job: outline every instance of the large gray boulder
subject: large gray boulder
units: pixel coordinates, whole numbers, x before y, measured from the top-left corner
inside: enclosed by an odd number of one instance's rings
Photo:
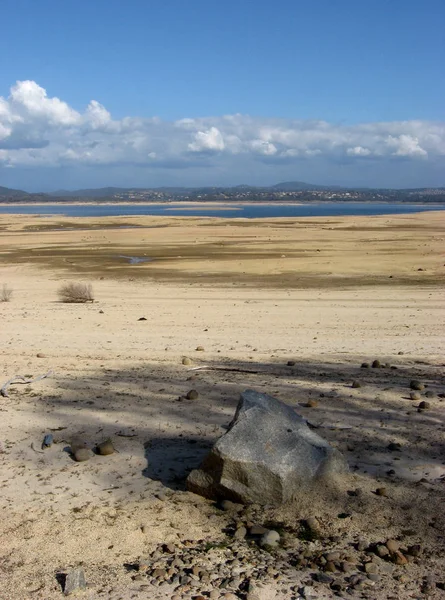
[[[188,490],[212,499],[227,499],[242,503],[279,504],[294,500],[317,484],[327,485],[335,484],[338,477],[349,470],[343,455],[308,427],[307,422],[289,406],[268,395],[250,389],[242,393],[234,417],[227,432],[218,440],[199,468],[191,472],[187,479]]]

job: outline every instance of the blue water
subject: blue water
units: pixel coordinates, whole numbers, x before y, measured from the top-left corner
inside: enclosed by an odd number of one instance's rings
[[[285,217],[306,217],[313,216],[317,217],[368,215],[403,214],[437,210],[445,210],[445,204],[430,205],[397,203],[375,203],[330,202],[317,204],[297,205],[256,204],[227,206],[219,210],[212,209],[205,206],[184,209],[182,204],[135,204],[119,205],[115,204],[103,205],[98,204],[62,205],[26,205],[16,206],[0,205],[0,214],[61,215],[71,217],[127,216],[134,215],[193,216],[231,218],[262,218]]]

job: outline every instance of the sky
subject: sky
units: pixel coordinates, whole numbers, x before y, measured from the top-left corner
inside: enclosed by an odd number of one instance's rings
[[[385,187],[445,186],[445,2],[441,0],[274,0],[125,0],[1,0],[0,49],[0,185],[33,191],[109,186],[148,187],[167,185],[265,185],[294,180],[330,185]]]

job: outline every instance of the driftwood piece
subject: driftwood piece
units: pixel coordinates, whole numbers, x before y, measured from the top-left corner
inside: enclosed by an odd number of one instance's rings
[[[11,378],[1,387],[0,391],[0,395],[4,397],[9,397],[8,393],[8,389],[10,385],[17,384],[31,384],[48,377],[52,374],[52,370],[48,371],[48,372],[33,379],[27,379],[21,375],[16,375]]]

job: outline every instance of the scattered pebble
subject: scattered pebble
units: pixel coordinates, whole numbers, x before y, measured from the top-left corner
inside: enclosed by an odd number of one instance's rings
[[[425,401],[421,401],[418,406],[419,409],[422,410],[427,410],[431,409],[431,405],[429,402]]]
[[[194,389],[192,389],[187,393],[186,398],[190,400],[194,400],[198,399],[199,395],[198,391]]]
[[[386,543],[386,548],[387,548],[389,552],[394,553],[398,551],[400,546],[399,542],[393,539],[389,539]]]
[[[79,593],[86,590],[86,584],[84,571],[80,568],[75,568],[77,569],[73,569],[67,573],[64,586],[64,594],[67,596]]]
[[[115,451],[115,449],[111,440],[112,439],[108,439],[98,445],[97,448],[98,454],[102,455],[104,456],[113,454]]]
[[[388,450],[392,451],[393,452],[400,452],[402,448],[400,443],[392,442],[391,441],[388,445]]]
[[[269,546],[274,547],[278,546],[278,545],[280,541],[280,536],[278,532],[274,530],[270,530],[263,534],[260,540],[260,546]]]
[[[204,351],[204,347],[202,346],[197,346],[196,349],[196,351],[200,351],[200,352]]]
[[[425,387],[423,383],[418,380],[411,380],[410,384],[410,388],[413,390],[421,391],[424,390]]]
[[[81,448],[76,450],[73,454],[73,456],[76,462],[83,462],[89,460],[93,455],[92,451],[90,449],[86,448]]]
[[[183,365],[187,365],[187,366],[192,364],[192,363],[191,359],[187,357],[183,357],[182,359],[182,363]]]

